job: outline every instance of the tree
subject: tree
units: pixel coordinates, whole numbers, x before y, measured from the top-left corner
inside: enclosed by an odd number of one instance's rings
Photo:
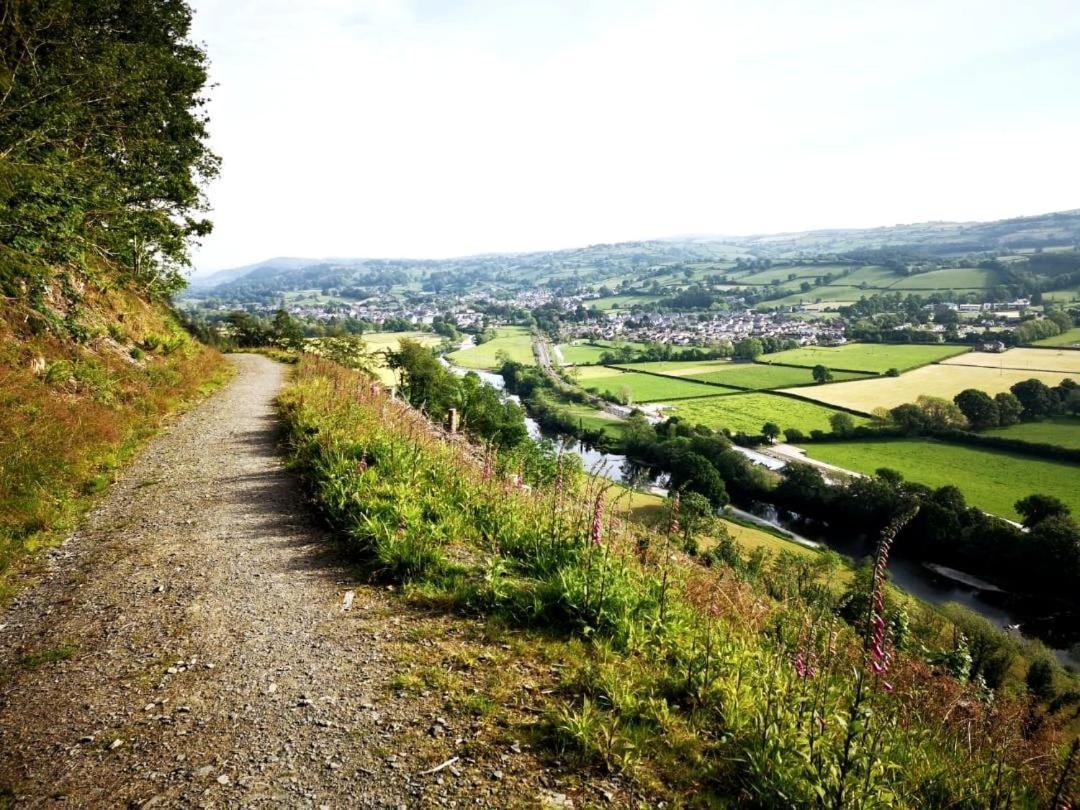
[[[762,428],[762,435],[768,440],[773,441],[780,435],[781,431],[780,427],[776,423],[770,422],[766,422]]]
[[[275,314],[272,324],[273,337],[275,342],[287,349],[299,350],[303,346],[304,336],[303,326],[284,309],[279,309]]]
[[[1019,500],[1015,504],[1015,509],[1023,517],[1023,526],[1030,528],[1051,517],[1069,516],[1070,511],[1069,507],[1057,497],[1040,494],[1033,494]]]
[[[754,360],[764,352],[764,347],[762,341],[757,338],[749,337],[738,341],[734,345],[734,357],[738,359]]]
[[[854,430],[855,426],[854,418],[850,414],[843,412],[837,412],[830,416],[829,421],[833,432],[842,436],[849,434]]]
[[[687,491],[680,494],[679,511],[679,521],[681,525],[684,549],[691,553],[696,553],[697,545],[695,534],[705,529],[714,513],[714,507],[706,497],[696,491]]]
[[[1001,392],[994,396],[995,405],[997,406],[999,417],[999,426],[1006,427],[1018,423],[1023,411],[1023,406],[1018,398],[1012,392]]]
[[[705,457],[692,451],[686,451],[676,455],[671,464],[671,487],[702,494],[713,506],[720,508],[729,502],[725,486],[716,469]]]
[[[928,426],[937,429],[958,428],[963,427],[966,423],[965,417],[959,408],[952,402],[943,398],[924,395],[920,395],[916,400],[916,404],[923,412],[926,417]]]
[[[928,419],[923,410],[914,404],[908,403],[889,409],[889,417],[896,426],[903,432],[910,435],[915,435],[925,430],[928,424]]]
[[[997,404],[988,394],[980,390],[970,388],[962,391],[954,397],[954,402],[967,419],[973,429],[979,430],[998,426],[1000,422],[1000,416]]]
[[[1013,385],[1010,390],[1022,406],[1022,418],[1029,420],[1041,419],[1051,414],[1054,409],[1055,399],[1051,389],[1041,381],[1033,378]]]
[[[210,222],[198,216],[206,207],[201,190],[203,181],[217,174],[218,160],[208,149],[203,93],[207,80],[206,55],[190,41],[191,9],[181,0],[103,0],[71,3],[60,0],[41,0],[31,3],[6,3],[0,21],[0,142],[4,178],[0,185],[0,246],[37,263],[89,265],[89,257],[102,257],[125,270],[131,281],[148,294],[167,296],[185,284],[179,268],[188,263],[189,240],[209,234]]]
[[[813,367],[812,374],[813,379],[818,383],[825,383],[830,381],[834,378],[831,372],[825,365],[818,364]]]

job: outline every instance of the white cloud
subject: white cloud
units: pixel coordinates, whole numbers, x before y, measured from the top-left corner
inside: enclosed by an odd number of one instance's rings
[[[1080,129],[1080,9],[1073,3],[879,3],[553,2],[519,3],[319,0],[315,2],[196,0],[196,38],[206,41],[213,64],[212,143],[225,160],[222,177],[210,190],[216,229],[196,257],[202,270],[238,264],[272,255],[441,255],[562,246],[690,232],[736,233],[837,226],[861,226],[937,218],[990,218],[1076,206],[1080,163],[1072,158]]]

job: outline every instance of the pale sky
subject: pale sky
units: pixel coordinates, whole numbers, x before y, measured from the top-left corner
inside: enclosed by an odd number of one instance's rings
[[[947,0],[896,2],[669,0],[195,0],[195,39],[206,45],[212,64],[211,145],[223,158],[222,176],[208,188],[216,229],[194,256],[200,273],[275,256],[442,257],[484,252],[547,249],[693,233],[744,234],[828,227],[863,227],[939,219],[991,219],[1080,207],[1080,3],[1075,0]]]

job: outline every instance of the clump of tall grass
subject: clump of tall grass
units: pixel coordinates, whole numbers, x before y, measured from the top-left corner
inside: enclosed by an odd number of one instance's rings
[[[708,568],[687,558],[675,513],[666,532],[648,534],[619,516],[619,502],[610,490],[557,455],[523,465],[521,458],[447,439],[420,415],[362,376],[327,361],[305,356],[280,401],[293,458],[323,512],[379,574],[406,583],[405,591],[430,604],[497,615],[504,621],[562,635],[576,652],[567,659],[557,705],[546,719],[552,742],[569,754],[635,775],[658,790],[682,791],[688,804],[723,802],[763,806],[871,807],[1036,807],[1048,802],[1060,773],[1059,739],[1051,723],[1025,723],[1032,706],[987,693],[942,674],[891,644],[881,597],[894,525],[882,541],[863,634],[838,619],[835,605],[808,584],[808,574],[790,563],[778,563],[775,576],[792,580],[765,589],[763,563],[738,574],[721,553]]]

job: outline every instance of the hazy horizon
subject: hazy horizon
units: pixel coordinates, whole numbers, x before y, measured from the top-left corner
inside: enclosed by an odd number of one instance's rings
[[[193,255],[199,275],[275,256],[350,256],[429,258],[555,249],[692,234],[741,235],[943,221],[985,221],[1075,208],[1080,163],[1070,158],[1080,133],[1080,107],[1074,101],[1080,69],[1080,6],[1055,0],[1027,4],[951,2],[880,8],[847,1],[806,6],[782,2],[751,10],[734,3],[652,2],[443,3],[436,0],[317,0],[301,8],[282,0],[195,0],[195,40],[206,44],[212,65],[211,143],[224,160],[222,175],[208,190],[216,230]]]

